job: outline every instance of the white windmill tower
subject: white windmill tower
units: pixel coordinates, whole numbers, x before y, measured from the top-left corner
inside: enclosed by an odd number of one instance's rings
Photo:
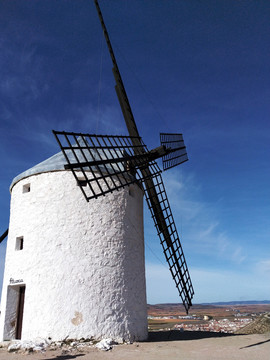
[[[11,186],[11,210],[2,301],[1,332],[3,339],[19,338],[34,339],[37,335],[45,338],[50,337],[58,340],[66,337],[75,338],[103,337],[107,336],[130,339],[134,337],[139,339],[147,337],[144,262],[143,224],[142,211],[143,193],[138,184],[87,203],[74,179],[72,172],[63,168],[66,161],[63,155],[59,153],[15,178]]]
[[[130,136],[115,136],[60,132],[53,131],[62,151],[18,176],[11,184],[11,210],[2,298],[2,312],[0,324],[0,339],[47,337],[57,340],[65,338],[96,338],[109,337],[128,340],[145,340],[147,336],[147,310],[145,286],[143,220],[143,194],[145,194],[172,276],[187,312],[194,293],[186,263],[158,166],[154,160],[162,156],[164,171],[187,160],[186,151],[181,134],[161,134],[161,146],[148,152],[139,135],[97,0],[96,5],[112,60],[117,94]]]

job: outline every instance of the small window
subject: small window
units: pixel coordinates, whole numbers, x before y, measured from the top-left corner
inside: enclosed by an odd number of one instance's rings
[[[22,235],[21,237],[17,237],[16,240],[16,244],[15,249],[16,251],[21,250],[23,249],[24,241],[24,239]]]
[[[77,180],[77,185],[82,187],[86,187],[87,185],[87,180],[83,177],[78,177]]]
[[[132,198],[133,197],[135,196],[134,191],[134,189],[131,185],[129,188],[129,194]]]
[[[30,192],[30,183],[28,184],[23,185],[23,193],[26,193]]]

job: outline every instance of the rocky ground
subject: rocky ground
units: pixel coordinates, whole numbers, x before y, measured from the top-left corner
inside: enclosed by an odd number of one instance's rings
[[[151,333],[148,342],[116,345],[108,345],[113,349],[106,351],[102,351],[93,344],[88,344],[84,346],[80,346],[75,344],[64,344],[58,348],[47,347],[46,351],[37,351],[7,352],[7,348],[0,348],[0,360],[22,360],[26,358],[30,360],[68,360],[72,359],[93,360],[107,359],[112,360],[166,360],[170,359],[197,360],[256,360],[269,360],[270,356],[270,333],[264,334],[240,335],[225,334],[198,332],[190,332],[170,331],[168,332],[159,332]]]

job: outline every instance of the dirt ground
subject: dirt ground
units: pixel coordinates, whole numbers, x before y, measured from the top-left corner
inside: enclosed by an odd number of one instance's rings
[[[149,341],[127,345],[120,345],[116,346],[111,350],[106,352],[93,348],[81,353],[72,352],[65,354],[60,350],[54,351],[47,351],[43,353],[33,354],[24,354],[8,353],[6,349],[0,349],[0,360],[21,360],[25,359],[32,360],[68,360],[72,359],[81,360],[161,360],[168,360],[172,359],[181,360],[247,360],[270,360],[270,333],[266,334],[244,335],[235,335],[200,332],[188,332],[170,331],[168,332],[158,332],[150,333]]]

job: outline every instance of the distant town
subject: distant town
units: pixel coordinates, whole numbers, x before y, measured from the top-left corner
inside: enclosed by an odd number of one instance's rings
[[[249,302],[244,304],[230,303],[222,303],[222,305],[210,304],[206,304],[194,305],[191,309],[190,314],[185,314],[184,308],[179,304],[168,304],[148,305],[148,317],[149,331],[164,331],[168,330],[191,331],[203,331],[225,333],[238,333],[242,328],[246,328],[250,324],[255,323],[256,320],[264,315],[268,316],[270,313],[270,302],[264,301],[265,302],[253,304]]]

